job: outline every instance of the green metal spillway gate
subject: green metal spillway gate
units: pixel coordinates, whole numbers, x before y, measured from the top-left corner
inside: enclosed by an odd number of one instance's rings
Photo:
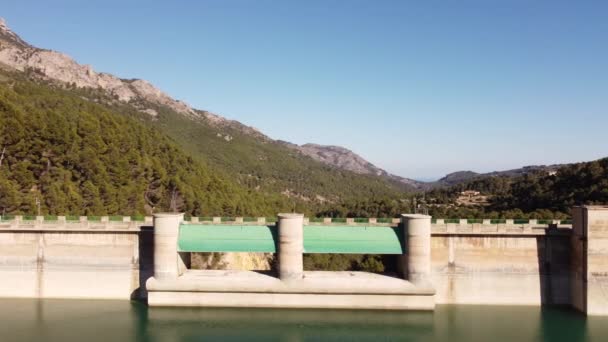
[[[405,252],[402,227],[354,226],[314,226],[304,226],[304,253],[374,254],[401,254]],[[259,252],[276,253],[278,240],[277,235],[277,226],[227,225],[181,224],[178,243],[179,252]]]

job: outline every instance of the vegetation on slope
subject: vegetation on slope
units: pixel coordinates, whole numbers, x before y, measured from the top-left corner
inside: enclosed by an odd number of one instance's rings
[[[435,205],[430,208],[436,216],[449,217],[477,217],[484,216],[490,218],[498,217],[533,218],[560,218],[569,216],[570,208],[575,205],[590,204],[608,204],[608,157],[599,160],[562,166],[555,172],[540,171],[528,173],[518,177],[500,176],[477,179],[444,189],[437,189],[427,192],[426,197]],[[464,190],[474,190],[491,196],[489,205],[481,207],[450,207],[449,204],[454,203],[457,196]]]
[[[328,166],[301,154],[279,143],[257,134],[244,133],[241,128],[230,125],[213,125],[205,120],[195,121],[174,113],[161,109],[157,118],[153,125],[169,135],[190,152],[218,170],[230,175],[249,188],[272,193],[283,193],[308,205],[333,203],[349,199],[379,196],[397,198],[403,194],[402,190],[381,177],[366,175],[362,175]]]
[[[239,215],[273,215],[285,205],[279,196],[270,196],[246,189],[223,176],[213,172],[201,162],[188,156],[164,135],[134,119],[74,95],[68,91],[33,83],[10,74],[4,75],[0,88],[0,212],[36,214],[38,200],[42,214],[138,214],[167,210],[184,210],[192,214]]]
[[[103,103],[109,110],[137,119],[142,123],[169,136],[189,155],[208,166],[214,172],[232,180],[248,190],[280,197],[288,209],[312,215],[332,213],[333,208],[366,198],[376,198],[396,202],[403,202],[409,195],[403,191],[406,185],[373,175],[362,175],[332,167],[316,161],[237,122],[228,121],[212,122],[203,116],[199,118],[186,117],[166,107],[147,102],[133,102],[126,104],[114,100],[104,92],[93,89],[69,87],[70,92],[99,103]],[[158,115],[152,116],[139,112],[136,108],[152,108]]]

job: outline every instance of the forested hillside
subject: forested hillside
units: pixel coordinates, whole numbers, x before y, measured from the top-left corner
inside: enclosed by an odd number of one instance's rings
[[[168,134],[193,155],[199,157],[210,165],[230,175],[249,188],[274,193],[282,193],[289,197],[303,200],[304,202],[322,204],[333,203],[348,199],[375,196],[398,196],[402,194],[403,188],[377,176],[359,174],[325,165],[284,146],[277,142],[257,134],[246,133],[241,128],[230,125],[214,125],[204,120],[192,120],[181,115],[159,108],[159,114],[152,124],[160,130]]]
[[[270,215],[286,206],[282,198],[248,190],[228,178],[213,172],[201,162],[190,157],[164,135],[136,120],[74,95],[68,91],[29,82],[14,74],[2,73],[0,88],[0,212],[36,214],[36,200],[40,201],[41,212],[51,214],[141,214],[164,210],[182,210],[192,214],[239,215]]]
[[[250,191],[279,195],[293,209],[311,214],[325,212],[346,202],[351,202],[371,198],[389,199],[393,201],[400,201],[410,196],[406,193],[407,185],[374,175],[363,175],[333,167],[314,160],[235,121],[224,120],[217,122],[210,120],[204,115],[197,117],[188,117],[174,111],[170,108],[141,100],[127,104],[115,100],[109,95],[97,89],[68,87],[71,93],[104,105],[110,111],[134,118],[147,126],[168,136],[184,151],[194,159],[201,162]],[[152,108],[156,114],[152,116],[136,110],[141,107]]]
[[[444,189],[436,189],[427,193],[426,198],[430,204],[430,210],[436,215],[444,217],[471,216],[478,216],[495,217],[499,216],[547,218],[552,217],[564,217],[569,215],[570,208],[575,205],[588,204],[608,204],[608,157],[599,160],[562,166],[556,170],[549,172],[545,170],[530,172],[518,177],[503,176],[487,177],[470,181]],[[490,200],[488,206],[474,207],[458,207],[452,205],[460,193],[466,190],[474,190],[489,196]]]

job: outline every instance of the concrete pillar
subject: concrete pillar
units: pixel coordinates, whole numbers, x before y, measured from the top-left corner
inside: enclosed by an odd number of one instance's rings
[[[180,263],[178,253],[178,242],[179,226],[183,219],[184,213],[158,213],[154,215],[154,277],[157,279],[170,279],[177,278],[180,273]]]
[[[431,216],[418,214],[402,214],[401,219],[405,235],[406,247],[406,252],[402,257],[401,268],[404,278],[417,285],[430,285],[429,280],[431,268]]]
[[[571,277],[572,303],[575,308],[589,315],[608,316],[608,267],[608,206],[585,206],[573,208],[573,235],[571,241],[572,250],[571,257]]]
[[[278,264],[279,276],[281,280],[288,281],[302,279],[303,275],[303,214],[278,214],[278,233],[279,243]]]

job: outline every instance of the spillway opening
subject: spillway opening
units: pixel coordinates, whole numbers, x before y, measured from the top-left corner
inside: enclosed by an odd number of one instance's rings
[[[354,254],[332,253],[306,253],[304,256],[304,271],[360,271],[379,274],[390,275],[398,275],[398,264],[397,255],[377,254]]]
[[[227,270],[250,271],[256,271],[272,273],[276,273],[277,268],[276,261],[276,257],[275,253],[252,252],[191,252],[191,264],[189,269],[198,270]]]

